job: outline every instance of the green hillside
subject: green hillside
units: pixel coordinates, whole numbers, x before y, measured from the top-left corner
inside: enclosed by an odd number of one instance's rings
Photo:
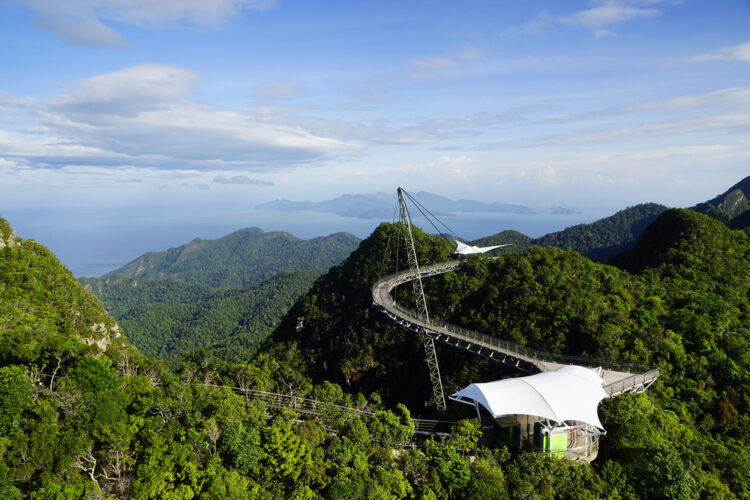
[[[746,211],[750,210],[750,203],[747,198],[750,198],[750,175],[731,187],[723,193],[705,202],[698,204],[692,209],[727,222]]]
[[[643,234],[634,250],[617,261],[621,269],[593,262],[577,253],[554,248],[533,247],[528,253],[506,255],[498,259],[473,258],[465,270],[424,280],[430,313],[447,321],[547,351],[658,365],[663,374],[657,385],[644,395],[620,397],[606,403],[602,411],[609,434],[602,444],[601,458],[595,466],[601,477],[620,481],[622,497],[695,498],[702,487],[709,497],[722,494],[750,495],[750,454],[747,450],[750,401],[750,246],[747,238],[713,219],[688,210],[668,210]],[[333,270],[317,281],[286,317],[266,349],[283,362],[292,349],[300,370],[315,380],[333,380],[355,391],[378,391],[386,402],[402,401],[415,411],[431,401],[431,390],[420,339],[392,325],[389,320],[370,308],[370,287],[377,279],[390,226],[382,224],[341,267]],[[438,346],[441,374],[448,393],[471,382],[493,380],[507,373],[501,366],[449,347]],[[448,242],[416,232],[419,261],[425,263],[446,259],[451,250]],[[678,471],[681,479],[671,487],[665,483]],[[403,290],[401,301],[409,306],[409,290]]]
[[[104,278],[120,276],[144,279],[176,279],[192,285],[199,284],[217,288],[240,288],[260,283],[283,271],[294,270],[317,270],[326,269],[340,262],[357,246],[359,239],[349,233],[337,233],[329,236],[303,240],[284,232],[264,232],[256,227],[240,230],[218,239],[210,240],[196,239],[187,244],[161,252],[149,252],[120,268],[104,275]]]
[[[491,255],[524,252],[532,245],[555,247],[578,252],[592,260],[605,263],[614,256],[632,247],[643,230],[654,220],[668,208],[654,203],[646,203],[627,208],[612,215],[588,224],[580,224],[533,239],[517,231],[507,230],[497,234],[472,241],[472,245],[487,246],[511,243],[511,246],[492,251]]]
[[[26,336],[44,337],[48,342],[56,342],[63,338],[74,336],[91,345],[95,344],[104,349],[122,336],[119,327],[106,312],[99,301],[84,289],[50,251],[32,240],[23,240],[17,237],[7,222],[0,217],[0,309],[0,348],[8,357],[35,355],[15,348],[17,342],[24,342]],[[43,348],[39,346],[28,346],[34,350]]]
[[[341,261],[356,247],[358,239],[346,232],[303,241],[283,232],[266,233],[251,227],[215,240],[195,240],[185,245],[162,252],[147,253],[127,265],[100,278],[81,278],[80,282],[102,300],[107,309],[125,329],[131,342],[145,353],[173,362],[177,361],[184,352],[210,347],[215,354],[228,361],[246,360],[251,356],[297,298],[306,291],[320,272]]]
[[[103,302],[118,305],[111,311],[126,332],[131,342],[145,354],[173,362],[179,361],[182,355],[201,349],[208,349],[216,356],[228,362],[247,361],[276,326],[282,317],[300,296],[306,292],[322,271],[290,271],[277,275],[263,283],[242,289],[214,291],[210,289],[182,284],[173,280],[135,280],[131,278],[119,278],[116,285],[103,287]],[[133,291],[144,288],[140,294]]]
[[[665,211],[667,207],[654,203],[645,203],[624,209],[612,215],[588,224],[577,225],[533,239],[515,231],[504,231],[498,234],[473,241],[473,245],[486,246],[507,243],[513,243],[511,247],[498,250],[492,254],[510,253],[527,250],[530,245],[549,246],[576,251],[594,261],[606,263],[613,257],[633,247],[639,236],[649,224]],[[750,236],[750,177],[747,177],[724,192],[712,199],[692,207],[693,210],[706,214],[726,223],[730,228],[742,230]]]
[[[175,279],[150,279],[130,278],[122,276],[112,276],[104,278],[79,278],[79,282],[88,290],[95,294],[106,306],[109,313],[114,317],[122,317],[132,310],[150,304],[162,304],[166,306],[174,306],[184,304],[193,304],[204,301],[217,292],[207,285],[195,284],[188,284]]]
[[[552,246],[578,252],[594,261],[606,263],[610,258],[632,247],[643,230],[654,220],[668,208],[654,203],[646,203],[627,208],[612,215],[589,224],[582,224],[569,227],[562,231],[551,233],[531,241],[531,245]]]
[[[501,248],[491,251],[490,255],[500,255],[508,253],[512,253],[525,252],[530,246],[533,239],[517,231],[511,230],[506,230],[494,235],[477,239],[470,242],[471,245],[480,246],[489,246],[510,244],[510,246]]]
[[[741,230],[750,236],[750,210],[742,213],[736,216],[730,220],[727,224],[730,228]]]
[[[711,216],[728,224],[731,228],[743,230],[750,235],[750,221],[748,214],[750,211],[750,176],[745,178],[721,194],[708,201],[698,204],[692,208],[697,211]]]

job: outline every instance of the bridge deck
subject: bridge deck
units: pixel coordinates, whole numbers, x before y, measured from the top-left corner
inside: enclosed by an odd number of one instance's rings
[[[426,318],[396,303],[390,292],[398,285],[412,281],[415,277],[409,270],[383,278],[377,282],[372,290],[374,305],[396,322],[409,330],[431,337],[435,340],[490,358],[529,372],[542,371],[550,371],[565,365],[574,364],[602,369],[602,377],[605,381],[604,389],[611,397],[626,392],[642,392],[659,377],[659,369],[624,363],[587,358],[550,354],[496,338],[444,322]],[[463,261],[456,260],[422,267],[419,273],[421,277],[433,276],[458,269],[463,265]]]

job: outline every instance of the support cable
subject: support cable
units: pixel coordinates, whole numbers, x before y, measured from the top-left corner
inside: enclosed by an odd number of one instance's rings
[[[416,277],[412,281],[418,315],[427,325],[431,324],[426,304],[413,236],[411,230],[411,222],[404,196],[404,190],[398,187],[398,198],[400,217],[400,226],[402,226],[406,245],[406,250],[411,273]],[[423,340],[429,372],[433,387],[433,393],[438,411],[446,411],[446,405],[435,347],[433,339],[423,331]]]
[[[389,231],[388,238],[386,244],[386,248],[381,263],[380,272],[379,270],[378,280],[382,279],[385,263],[389,254],[390,243],[393,235],[393,231]],[[394,209],[394,213],[392,217],[392,224],[394,224],[396,220],[396,215],[399,209],[398,203]],[[398,272],[398,251],[397,249],[396,260],[396,270],[393,272]]]
[[[419,202],[409,193],[404,191],[404,193],[413,203],[420,212],[428,221],[433,227],[439,235],[444,234],[440,229],[438,229],[432,221],[431,218],[438,222],[441,225],[448,231],[448,233],[456,239],[460,239],[456,233],[436,216],[433,214],[425,207]]]

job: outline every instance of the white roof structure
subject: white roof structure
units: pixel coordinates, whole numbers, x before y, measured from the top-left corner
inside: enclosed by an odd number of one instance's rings
[[[463,255],[476,254],[485,253],[494,249],[511,245],[509,244],[499,245],[495,246],[481,247],[473,246],[465,244],[457,240],[454,240],[457,245],[456,254]]]
[[[575,421],[586,423],[603,430],[597,411],[598,403],[608,396],[603,387],[604,381],[594,369],[573,365],[566,365],[555,370],[524,377],[506,379],[485,383],[472,384],[452,395],[451,399],[463,402],[471,401],[480,404],[496,418],[505,415],[513,415],[517,414],[538,416],[558,422]]]

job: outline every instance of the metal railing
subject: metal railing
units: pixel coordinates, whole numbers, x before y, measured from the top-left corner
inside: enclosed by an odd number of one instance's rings
[[[636,374],[631,376],[604,386],[604,388],[610,397],[629,392],[643,392],[659,377],[660,373],[659,368],[654,368],[646,373]]]

